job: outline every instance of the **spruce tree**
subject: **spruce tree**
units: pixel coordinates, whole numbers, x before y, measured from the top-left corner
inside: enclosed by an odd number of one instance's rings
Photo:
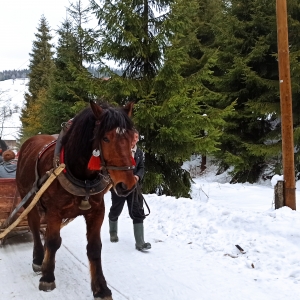
[[[87,92],[76,81],[76,76],[74,76],[73,69],[79,70],[83,69],[81,57],[79,52],[78,45],[74,32],[74,28],[72,22],[69,20],[65,20],[57,31],[58,35],[58,44],[56,48],[56,56],[54,60],[55,68],[51,82],[51,86],[49,92],[49,100],[46,105],[45,110],[44,127],[48,134],[49,133],[59,132],[61,123],[71,118],[86,105],[88,98]]]
[[[91,49],[92,41],[94,41],[94,32],[90,29],[85,28],[89,20],[88,15],[88,9],[83,9],[82,1],[77,1],[68,8],[69,17],[63,22],[57,33],[59,37],[56,49],[56,56],[54,60],[56,66],[51,83],[50,93],[50,97],[45,110],[47,115],[44,119],[45,130],[49,133],[58,132],[63,121],[71,118],[77,113],[87,106],[90,96],[95,95],[94,80],[92,75],[84,65],[92,61]]]
[[[195,15],[194,19],[192,20],[193,24],[192,30],[185,35],[190,37],[190,42],[186,43],[185,38],[183,42],[188,45],[188,59],[183,68],[182,75],[185,77],[190,89],[197,95],[199,108],[202,114],[209,116],[211,129],[209,131],[205,126],[198,134],[203,138],[211,137],[217,141],[219,140],[218,136],[214,136],[214,132],[224,131],[225,126],[224,117],[228,117],[232,112],[234,102],[227,102],[227,106],[225,105],[220,106],[219,103],[224,101],[227,96],[219,92],[215,87],[214,83],[215,79],[213,75],[216,70],[216,64],[218,57],[218,46],[215,42],[215,32],[214,28],[215,24],[220,24],[218,19],[222,14],[223,9],[222,0],[197,0],[197,6],[194,7]],[[202,158],[201,160],[200,173],[206,169],[206,156],[208,153],[211,157],[219,148],[215,148],[212,150],[203,148],[200,152]]]
[[[146,176],[143,185],[144,191],[177,196],[188,196],[191,182],[188,172],[181,168],[182,163],[189,158],[192,153],[207,152],[215,151],[220,130],[217,125],[222,123],[220,114],[210,113],[209,108],[204,111],[198,103],[204,98],[203,85],[198,80],[196,89],[190,85],[190,79],[183,74],[189,59],[188,53],[193,39],[189,34],[194,27],[193,21],[198,4],[194,1],[137,1],[122,0],[113,2],[102,1],[100,6],[95,1],[91,1],[92,8],[99,21],[101,43],[98,46],[98,57],[114,61],[123,71],[122,77],[110,71],[110,80],[103,82],[104,95],[112,102],[122,104],[129,100],[136,101],[134,119],[141,135],[140,143],[145,153]],[[109,72],[110,68],[101,60],[104,70]]]
[[[219,47],[218,61],[214,69],[214,90],[224,93],[225,97],[219,102],[219,106],[227,105],[235,101],[234,113],[226,118],[226,125],[220,140],[220,150],[216,156],[220,163],[221,167],[225,169],[231,166],[234,168],[232,172],[233,176],[232,182],[238,181],[243,182],[247,181],[252,182],[256,181],[268,163],[279,155],[281,150],[280,137],[280,129],[276,123],[280,115],[278,82],[277,41],[276,21],[275,2],[254,0],[233,0],[229,6],[225,0],[223,10],[214,25],[215,39],[215,45]]]
[[[49,87],[53,70],[53,54],[51,40],[52,40],[52,36],[50,32],[50,28],[45,17],[41,16],[37,30],[39,31],[35,34],[36,40],[33,42],[32,53],[29,54],[31,58],[29,67],[30,71],[28,75],[29,81],[28,93],[25,93],[25,104],[21,114],[22,127],[21,134],[21,141],[25,140],[31,136],[37,134],[42,131],[42,126],[40,116],[44,110],[42,103],[43,103]],[[38,98],[42,95],[41,99]]]

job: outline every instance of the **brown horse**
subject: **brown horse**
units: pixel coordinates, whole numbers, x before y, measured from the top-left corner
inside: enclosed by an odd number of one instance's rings
[[[37,135],[27,140],[20,149],[16,178],[19,191],[22,198],[29,192],[36,181],[59,163],[64,162],[66,166],[64,171],[54,181],[48,188],[28,215],[28,223],[32,233],[34,242],[33,249],[33,270],[42,272],[38,289],[45,291],[53,290],[56,286],[54,273],[55,265],[55,255],[61,244],[60,230],[62,222],[67,219],[83,215],[86,221],[87,229],[87,255],[89,260],[91,280],[91,288],[95,299],[111,299],[111,292],[107,285],[103,274],[101,262],[101,247],[100,230],[103,222],[105,210],[104,203],[104,195],[112,185],[118,195],[128,195],[135,187],[136,181],[132,171],[133,167],[131,152],[131,142],[133,138],[133,124],[130,118],[134,104],[130,103],[122,108],[116,108],[105,105],[100,106],[91,101],[90,107],[84,110],[75,117],[66,132],[55,142],[55,137],[48,135]],[[44,246],[42,244],[40,236],[40,210],[44,211],[47,224]],[[88,163],[94,160],[94,168]],[[95,163],[99,165],[95,169]],[[25,206],[29,205],[30,200]]]

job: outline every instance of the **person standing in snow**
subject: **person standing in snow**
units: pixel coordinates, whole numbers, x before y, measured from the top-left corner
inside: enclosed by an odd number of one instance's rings
[[[142,201],[137,201],[133,198],[135,193],[131,193],[125,197],[121,197],[117,195],[113,189],[111,189],[111,195],[112,203],[108,217],[109,217],[109,224],[110,242],[119,242],[118,233],[118,219],[124,206],[126,200],[130,217],[133,221],[133,226],[135,239],[136,243],[135,245],[137,250],[147,250],[151,249],[151,244],[144,241],[144,228],[143,221],[145,217]],[[133,172],[139,184],[142,180],[144,175],[144,169],[143,152],[137,147],[137,143],[139,140],[139,132],[135,129],[134,138],[132,144],[132,156],[134,159],[136,164]]]
[[[3,162],[1,163],[0,164],[0,178],[15,178],[16,176],[17,162],[15,159],[15,153],[11,150],[7,150],[2,153],[3,158]]]

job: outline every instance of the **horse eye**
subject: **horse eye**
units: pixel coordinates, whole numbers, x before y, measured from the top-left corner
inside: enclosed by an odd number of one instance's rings
[[[107,143],[109,142],[109,139],[107,137],[103,137],[103,141]]]

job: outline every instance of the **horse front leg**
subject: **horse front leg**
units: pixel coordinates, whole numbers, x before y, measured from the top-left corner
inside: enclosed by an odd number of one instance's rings
[[[44,258],[44,250],[41,239],[40,234],[40,218],[37,207],[35,206],[29,213],[27,217],[29,227],[33,236],[33,243],[34,241],[33,250],[33,258],[32,267],[35,273],[36,272],[40,272],[41,270],[42,263]]]
[[[55,267],[55,256],[56,252],[60,247],[61,243],[60,230],[62,219],[51,215],[52,216],[47,216],[47,226],[45,239],[44,250],[44,259],[42,265],[42,277],[40,278],[39,289],[45,291],[50,291],[56,288],[55,281],[54,271]]]
[[[87,254],[89,262],[90,267],[91,283],[91,287],[93,294],[95,300],[105,299],[106,300],[112,300],[112,295],[111,291],[108,287],[102,271],[101,254],[102,245],[100,237],[100,230],[103,222],[104,216],[104,205],[103,208],[100,212],[95,211],[91,214],[86,215],[85,217],[87,228]]]

